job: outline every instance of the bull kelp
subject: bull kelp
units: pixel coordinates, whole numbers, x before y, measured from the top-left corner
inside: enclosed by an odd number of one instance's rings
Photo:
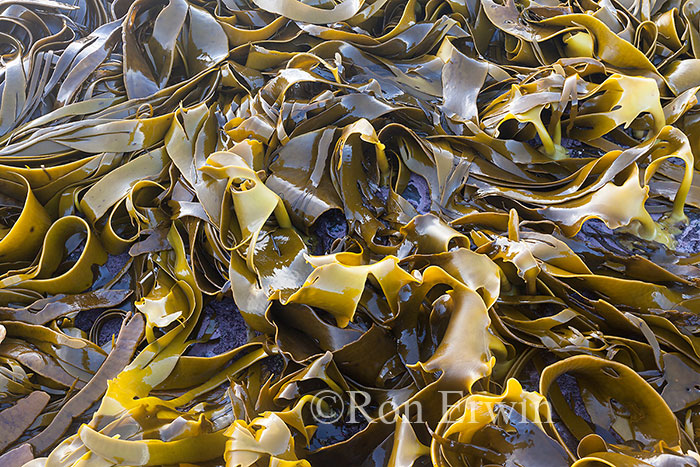
[[[700,465],[700,244],[695,237],[700,224],[700,4],[692,0],[129,0],[9,0],[0,3],[0,463],[7,467],[216,466],[269,467],[352,466],[691,467]]]

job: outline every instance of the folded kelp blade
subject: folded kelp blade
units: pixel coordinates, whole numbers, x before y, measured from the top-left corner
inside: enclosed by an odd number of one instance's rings
[[[493,463],[504,465],[516,462],[526,465],[539,465],[568,466],[570,462],[569,456],[565,449],[551,437],[553,428],[548,404],[543,396],[535,392],[524,391],[517,380],[509,379],[502,395],[473,394],[458,401],[444,414],[434,433],[431,448],[431,457],[434,465],[489,465]]]
[[[59,318],[71,315],[84,310],[108,308],[116,307],[122,303],[131,295],[132,291],[125,289],[101,289],[96,291],[79,294],[57,295],[47,298],[42,298],[23,308],[14,308],[4,307],[0,308],[0,319],[19,321],[29,324],[44,325]]]
[[[53,223],[47,232],[44,243],[35,265],[15,271],[8,271],[0,277],[0,288],[20,287],[24,289],[54,294],[61,293],[76,293],[84,291],[92,285],[95,277],[92,271],[92,266],[96,264],[101,265],[106,261],[107,255],[102,246],[88,225],[83,219],[76,216],[66,216]],[[74,265],[66,272],[57,274],[58,269],[67,253],[66,247],[75,247],[77,237],[84,237],[84,247]]]
[[[3,209],[9,216],[12,211],[20,210],[19,214],[9,228],[4,228],[0,240],[0,259],[5,263],[15,261],[26,261],[39,250],[43,239],[51,223],[50,217],[32,192],[29,182],[22,175],[9,176],[9,180],[4,184],[3,195]],[[14,192],[18,189],[19,193]]]
[[[290,428],[302,433],[308,439],[314,431],[313,427],[306,427],[301,416],[301,411],[308,400],[301,400],[293,409],[277,413],[269,412],[263,414],[249,423],[239,420],[235,421],[229,428],[226,433],[229,438],[226,443],[226,450],[224,456],[227,466],[238,466],[245,467],[264,462],[270,465],[284,465],[290,467],[308,467],[312,465],[306,460],[296,458],[295,443]]]
[[[489,356],[491,346],[501,353],[497,338],[489,333],[486,306],[491,305],[498,293],[498,279],[495,264],[488,269],[488,258],[464,249],[437,262],[454,273],[455,278],[437,266],[426,268],[420,281],[399,267],[395,258],[387,258],[372,265],[357,264],[361,257],[346,253],[337,256],[311,257],[316,269],[298,293],[291,296],[284,306],[272,306],[266,316],[276,328],[277,341],[281,351],[306,365],[294,378],[319,378],[320,363],[324,362],[329,376],[340,377],[339,368],[349,383],[324,381],[343,399],[347,384],[360,384],[377,397],[377,403],[391,403],[391,413],[400,414],[413,404],[426,404],[425,411],[435,421],[439,419],[440,390],[455,390],[470,386],[489,373],[493,360]],[[358,447],[352,455],[355,460],[371,453],[372,445],[356,446],[366,440],[383,439],[391,427],[378,421],[347,442]],[[300,382],[293,385],[294,379],[283,378],[270,388],[277,396],[273,399],[286,406],[290,397],[295,401],[313,387]],[[429,326],[427,317],[432,307],[433,312],[450,316],[448,328],[440,326],[428,330],[427,339],[415,335],[415,323],[420,321],[420,326]],[[338,293],[334,282],[352,286],[354,299],[339,308],[343,295]],[[361,364],[362,349],[371,345],[378,360],[369,364]],[[388,333],[377,326],[365,328],[369,316],[383,321],[393,332]],[[311,454],[320,462],[332,456],[334,446],[328,446],[329,450],[321,449]],[[461,338],[467,328],[478,320],[481,325],[468,331],[474,337],[466,341]],[[324,321],[325,313],[336,310],[340,314],[331,321]],[[379,300],[387,300],[388,305],[374,304]],[[337,368],[332,370],[335,365],[327,366],[337,358]],[[395,354],[397,346],[403,365]],[[421,382],[413,384],[409,376]]]
[[[115,376],[127,365],[143,335],[144,319],[139,315],[125,319],[113,349],[86,384],[80,385],[81,389],[74,394],[70,398],[51,418],[47,426],[41,427],[39,433],[27,441],[34,453],[39,454],[49,449],[61,441],[74,419],[79,417],[103,396],[107,386],[107,381]],[[12,417],[4,423],[11,423],[12,428],[6,430],[4,444],[9,445],[34,423],[39,420],[39,415],[46,406],[50,398],[45,392],[35,391],[25,398],[20,400],[17,405],[0,412],[0,417]],[[76,339],[70,344],[77,349],[85,344]],[[23,413],[12,413],[24,407]],[[54,393],[53,389],[49,386],[48,391]],[[12,335],[19,335],[16,330]],[[67,384],[72,384],[70,378]],[[51,377],[49,372],[46,377]]]
[[[123,34],[124,60],[123,64],[124,80],[127,96],[132,99],[150,96],[165,88],[172,75],[176,57],[178,62],[184,59],[183,67],[190,77],[223,60],[228,53],[228,41],[221,26],[210,13],[183,0],[169,3],[164,9],[162,2],[140,1],[133,2],[123,24]],[[151,35],[145,43],[139,39],[145,34],[138,29],[147,30]],[[153,20],[149,16],[156,16]]]
[[[597,432],[609,439],[621,440],[622,449],[628,448],[654,451],[657,443],[664,443],[669,450],[680,452],[682,441],[679,422],[658,393],[630,368],[619,363],[585,355],[579,355],[555,363],[544,369],[540,382],[540,393],[547,394],[552,393],[553,410],[558,414],[567,430],[580,441],[590,434]],[[556,382],[558,377],[565,374],[573,375],[581,392],[580,397],[584,404],[588,416],[587,420],[573,410],[562,395],[561,386]]]
[[[112,350],[90,381],[64,405],[54,417],[49,425],[39,434],[28,441],[33,447],[36,454],[40,454],[60,441],[63,435],[76,417],[85,411],[102,397],[107,389],[107,382],[117,376],[126,366],[131,359],[142,337],[144,330],[144,320],[139,314],[125,317],[119,334]]]
[[[193,288],[193,276],[187,264],[181,239],[174,226],[168,236],[173,255],[156,254],[159,267],[178,280],[185,293],[171,299],[184,301],[191,313],[182,315],[183,322],[156,337],[153,330],[145,330],[147,346],[132,359],[146,327],[144,318],[139,313],[126,321],[110,354],[90,382],[61,408],[47,428],[29,441],[38,454],[57,442],[71,418],[99,400],[99,407],[89,424],[82,426],[76,434],[67,438],[45,458],[37,459],[42,465],[69,465],[75,462],[94,462],[98,465],[158,465],[182,461],[198,462],[219,457],[223,454],[225,439],[223,431],[232,419],[217,390],[232,375],[266,356],[255,344],[239,348],[215,358],[205,359],[198,365],[190,360],[199,358],[181,355],[190,344],[187,338],[197,323],[201,307],[201,294]],[[180,396],[164,399],[149,394],[155,389]],[[142,439],[152,434],[161,431],[159,439]],[[163,422],[153,427],[152,416]],[[202,381],[200,370],[209,376]],[[200,399],[200,403],[193,403],[192,399]],[[148,323],[157,326],[160,322]],[[187,382],[183,385],[180,378]]]
[[[302,21],[312,23],[334,23],[351,19],[359,10],[364,2],[361,0],[344,0],[331,9],[317,8],[309,5],[297,0],[290,0],[281,2],[277,2],[270,0],[252,0],[256,5],[261,8],[281,15],[294,20]],[[379,0],[379,7],[387,0]]]

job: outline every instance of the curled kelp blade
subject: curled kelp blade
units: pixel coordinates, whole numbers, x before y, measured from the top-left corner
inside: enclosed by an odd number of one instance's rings
[[[535,392],[524,391],[517,380],[509,379],[502,395],[489,395],[473,394],[456,402],[443,416],[434,433],[431,448],[431,457],[434,463],[438,465],[442,462],[482,465],[497,461],[502,462],[518,459],[529,463],[546,462],[556,465],[569,465],[569,458],[566,451],[551,438],[544,430],[552,431],[550,409],[543,396]],[[482,451],[478,448],[485,443],[488,445]]]
[[[590,418],[582,422],[580,416],[574,414],[571,408],[564,405],[554,404],[554,410],[561,406],[561,416],[568,429],[579,439],[597,430],[602,432],[615,433],[622,443],[640,443],[645,449],[663,441],[671,448],[680,449],[681,438],[677,420],[658,393],[631,369],[622,364],[593,357],[581,355],[566,359],[549,366],[543,371],[539,389],[543,394],[547,394],[557,378],[564,374],[572,374],[576,380]],[[601,404],[611,407],[613,416],[606,415],[595,407]],[[587,380],[577,379],[585,375]],[[559,404],[563,401],[558,394]],[[559,395],[561,390],[557,385]]]

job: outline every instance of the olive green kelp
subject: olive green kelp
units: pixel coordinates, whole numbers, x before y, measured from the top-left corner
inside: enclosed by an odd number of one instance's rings
[[[700,7],[695,0],[220,0],[8,0],[0,8],[0,467],[200,466],[205,467],[411,466],[700,467],[700,164]]]

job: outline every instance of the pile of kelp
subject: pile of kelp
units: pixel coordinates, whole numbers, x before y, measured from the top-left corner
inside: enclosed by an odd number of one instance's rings
[[[700,3],[696,0],[330,0],[78,0],[74,5],[52,0],[8,0],[0,3],[0,440],[2,467],[219,466],[487,466],[700,466],[700,253],[692,231],[700,212]],[[246,323],[235,339],[222,325],[241,315]],[[360,417],[348,410],[359,393],[366,397]]]

